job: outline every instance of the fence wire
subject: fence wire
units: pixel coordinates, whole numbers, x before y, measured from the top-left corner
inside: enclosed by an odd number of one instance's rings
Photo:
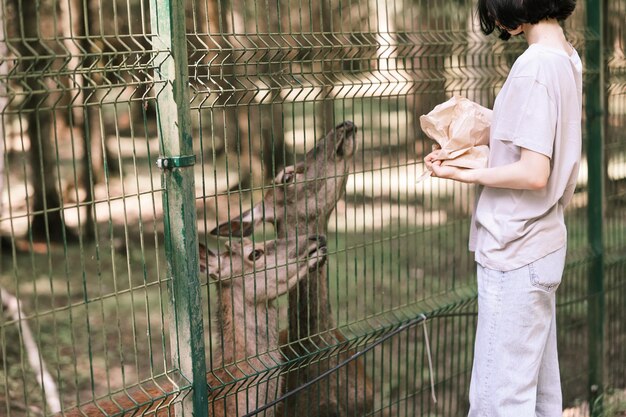
[[[474,1],[354,0],[0,0],[0,232],[2,256],[0,260],[0,348],[0,416],[205,415],[252,415],[266,404],[277,403],[258,415],[307,416],[465,416],[476,321],[475,265],[466,245],[475,190],[470,186],[438,179],[417,182],[431,143],[419,127],[418,117],[456,93],[490,108],[513,62],[526,46],[520,39],[505,43],[478,33]],[[626,327],[622,319],[626,297],[626,34],[626,4],[622,0],[590,1],[580,3],[564,29],[585,62],[585,91],[602,91],[600,108],[585,108],[584,155],[578,186],[566,216],[569,234],[567,267],[557,300],[558,338],[566,417],[626,413]],[[601,25],[591,25],[590,11],[600,10]],[[603,52],[599,66],[590,65],[594,51]],[[601,114],[600,133],[588,126]],[[601,173],[586,161],[603,160]],[[601,252],[592,243],[599,235]]]

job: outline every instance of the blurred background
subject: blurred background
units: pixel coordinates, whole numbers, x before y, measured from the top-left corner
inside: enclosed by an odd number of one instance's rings
[[[315,305],[329,302],[335,327],[347,340],[327,340],[305,356],[306,366],[339,360],[341,348],[363,349],[400,326],[425,314],[428,344],[421,323],[388,339],[359,358],[374,389],[369,415],[412,416],[465,416],[472,358],[476,308],[475,267],[466,246],[475,191],[473,187],[437,179],[417,180],[425,168],[421,160],[433,144],[419,128],[419,117],[457,93],[490,108],[510,68],[527,44],[518,38],[505,43],[479,32],[473,0],[362,0],[0,0],[0,233],[1,237],[0,292],[3,308],[0,320],[0,416],[44,416],[112,397],[127,389],[187,374],[179,358],[190,353],[174,330],[179,321],[171,296],[182,275],[174,266],[177,239],[214,242],[208,231],[259,203],[281,168],[299,162],[331,128],[348,119],[359,128],[345,191],[328,223],[328,300],[313,300]],[[566,213],[569,234],[567,270],[558,295],[559,346],[566,416],[626,416],[626,209],[626,1],[579,1],[576,12],[565,24],[567,37],[578,50],[585,65],[584,155],[576,194]],[[215,283],[197,280],[199,323],[192,336],[203,342],[207,371],[212,370],[211,351],[219,340]],[[156,162],[161,155],[176,155],[178,138],[169,137],[172,126],[184,133],[181,139],[197,158],[185,186],[168,183]],[[185,196],[189,212],[171,212],[163,203]],[[288,303],[285,296],[277,301],[281,329],[288,327]],[[276,237],[271,225],[265,225],[253,235],[260,242]],[[176,389],[186,396],[194,381],[186,381]],[[310,415],[328,415],[311,405]],[[431,380],[439,401],[431,401]],[[331,375],[329,385],[343,386]]]

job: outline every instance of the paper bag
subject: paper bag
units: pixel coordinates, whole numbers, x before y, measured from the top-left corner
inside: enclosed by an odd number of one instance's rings
[[[438,105],[429,113],[420,117],[420,125],[426,135],[437,142],[441,149],[439,160],[443,160],[442,165],[446,165],[464,168],[481,168],[487,166],[489,150],[489,136],[492,114],[492,110],[486,108],[461,96],[454,96],[447,101]]]

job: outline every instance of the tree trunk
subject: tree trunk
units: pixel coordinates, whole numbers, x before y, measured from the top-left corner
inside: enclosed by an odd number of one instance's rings
[[[22,107],[27,116],[28,124],[28,135],[30,143],[29,159],[31,166],[31,180],[33,187],[33,196],[30,229],[32,239],[56,242],[68,242],[76,240],[76,235],[65,227],[57,171],[56,148],[52,143],[52,113],[54,109],[49,99],[51,87],[46,72],[51,68],[50,50],[45,47],[41,35],[40,2],[23,0],[17,2],[18,30],[24,37],[19,46],[22,62],[22,81],[26,95]]]
[[[93,207],[95,181],[102,178],[101,167],[96,171],[92,161],[93,147],[100,150],[95,156],[96,160],[101,159],[101,153],[99,129],[94,127],[93,110],[88,106],[86,101],[88,82],[80,71],[83,66],[83,51],[89,51],[90,47],[85,37],[86,31],[86,20],[89,19],[90,9],[83,7],[83,0],[61,0],[60,5],[65,47],[71,56],[68,65],[71,75],[69,76],[68,95],[70,135],[79,134],[82,143],[83,153],[81,159],[81,171],[78,175],[80,186],[85,192],[84,201],[88,203],[85,218],[81,221],[79,226],[84,237],[90,240],[95,240],[95,223]],[[102,167],[99,160],[98,166]],[[79,189],[79,183],[75,187]],[[95,142],[95,147],[91,144]],[[96,177],[96,172],[100,175]]]
[[[265,168],[264,175],[265,179],[272,179],[277,172],[285,166],[285,157],[284,128],[282,118],[284,113],[280,95],[281,89],[280,83],[276,81],[276,77],[283,69],[283,62],[285,58],[285,49],[272,52],[261,61],[269,61],[258,66],[259,72],[266,81],[270,90],[267,96],[259,107],[260,138],[263,149],[263,161]],[[285,10],[282,0],[272,0],[264,11],[268,15],[262,15],[258,17],[259,31],[263,33],[277,33],[282,34],[283,28],[282,23],[279,18]],[[277,46],[284,49],[287,45],[281,36],[272,35],[271,46]]]
[[[6,59],[5,60],[0,61],[0,219],[3,215],[3,199],[5,172],[4,174],[5,146],[5,110],[8,104],[7,89],[7,82],[8,67]],[[8,49],[6,43],[6,39],[0,39],[0,56],[4,57],[8,57]],[[0,7],[0,34],[6,34],[4,22],[5,17],[4,12],[4,7]],[[5,242],[4,238],[0,236],[0,252],[5,249]],[[3,267],[0,256],[0,271],[2,271]]]
[[[453,31],[453,15],[448,15],[436,8],[432,8],[428,2],[415,4],[417,20],[411,21],[410,27],[398,29],[416,33],[420,39],[424,36],[424,44],[419,45],[419,54],[406,58],[410,65],[410,73],[413,77],[416,88],[411,97],[406,99],[409,113],[413,116],[415,122],[413,129],[419,137],[421,133],[417,120],[420,115],[427,114],[437,105],[446,100],[446,61],[450,56],[450,46],[432,41],[432,36],[441,33],[444,40],[451,39],[450,35]],[[417,158],[421,158],[422,154],[430,152],[430,142],[423,148],[424,142],[418,141],[415,149]],[[458,8],[466,8],[465,4],[457,4]],[[462,17],[459,21],[465,21]]]
[[[323,74],[324,85],[321,95],[321,100],[316,107],[315,111],[318,117],[317,130],[317,137],[321,137],[336,125],[334,118],[334,98],[332,94],[335,78],[333,74],[341,72],[341,68],[330,58],[333,54],[330,48],[328,50],[324,49],[321,56],[322,60],[320,64],[320,68],[314,68],[313,72]],[[329,33],[328,39],[329,45],[332,49],[336,40],[331,34],[332,30],[330,22],[332,21],[332,3],[327,0],[312,0],[312,15],[313,31],[322,33],[322,37]]]
[[[117,158],[114,158],[111,153],[107,151],[102,133],[98,115],[99,111],[97,107],[92,106],[86,108],[88,119],[88,127],[86,129],[90,136],[88,143],[84,143],[90,153],[89,158],[89,164],[91,171],[92,181],[91,186],[103,182],[105,178],[104,162],[106,153],[108,165],[112,159],[115,166],[109,169],[114,169],[118,172]],[[94,36],[93,30],[96,26],[98,2],[91,0],[87,0],[84,4],[79,0],[71,0],[79,3],[83,14],[77,16],[84,16],[79,24],[83,27],[81,34],[87,37]],[[81,41],[81,49],[85,51],[90,51],[88,41],[86,38]],[[86,62],[83,66],[89,66],[92,62]],[[84,90],[83,96],[89,96]],[[85,82],[82,84],[86,87],[88,84]],[[88,100],[83,104],[88,105]]]
[[[258,64],[254,61],[261,55],[256,53],[250,57],[250,51],[254,51],[255,45],[249,38],[256,39],[258,32],[267,32],[266,21],[273,32],[278,25],[278,15],[269,6],[267,19],[257,19],[258,27],[249,32],[244,19],[244,3],[240,0],[219,3],[215,0],[209,0],[207,4],[205,25],[210,38],[208,44],[217,43],[222,51],[216,53],[220,56],[213,61],[223,64],[218,68],[212,63],[211,72],[226,90],[210,110],[213,114],[212,119],[216,125],[223,120],[223,134],[229,165],[238,169],[239,179],[238,184],[231,184],[228,188],[241,190],[262,187],[274,174],[272,167],[281,167],[284,163],[284,141],[282,125],[282,106],[274,102],[279,95],[278,89],[273,89],[261,104],[254,102],[250,95],[242,91],[228,91],[232,88],[241,89],[242,81],[241,76],[247,82],[261,77],[265,80],[271,79],[270,75],[280,70],[280,64]],[[243,48],[248,52],[230,51],[232,47]],[[197,16],[202,19],[203,11],[200,7]],[[207,55],[206,61],[216,57]],[[274,56],[273,60],[280,59]]]

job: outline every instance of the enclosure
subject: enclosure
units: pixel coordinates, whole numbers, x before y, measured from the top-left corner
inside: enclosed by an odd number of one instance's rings
[[[522,39],[506,42],[480,34],[473,0],[0,0],[0,231],[1,235],[0,416],[87,415],[134,415],[463,416],[466,412],[476,318],[475,268],[467,242],[475,189],[441,179],[418,180],[425,168],[421,159],[433,144],[420,129],[418,117],[455,94],[490,107],[516,57],[526,48]],[[626,1],[581,0],[564,29],[584,61],[584,153],[576,194],[566,213],[569,249],[565,276],[558,294],[559,349],[566,416],[626,416],[626,140]]]

